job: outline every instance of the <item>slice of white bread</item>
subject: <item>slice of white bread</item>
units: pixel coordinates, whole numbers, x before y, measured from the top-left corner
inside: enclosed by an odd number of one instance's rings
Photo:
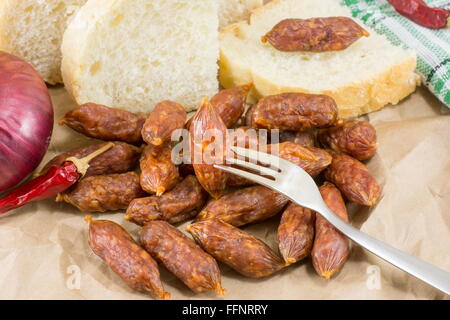
[[[62,37],[69,21],[88,0],[47,0],[43,1],[29,0],[0,0],[0,49],[20,57],[32,64],[48,84],[62,83],[61,70],[61,45]],[[248,18],[250,11],[262,5],[263,0],[217,0],[219,4],[219,19],[221,27]]]
[[[216,0],[89,0],[81,9],[69,25],[64,35],[62,47],[62,71],[64,82],[68,91],[78,104],[92,102],[125,109],[135,112],[149,112],[158,102],[169,99],[179,103],[189,111],[197,108],[203,97],[211,97],[219,89],[217,80],[219,51],[218,36],[218,6]]]
[[[54,84],[62,82],[60,67],[61,65],[61,55],[60,46],[62,37],[67,25],[67,22],[87,0],[47,0],[43,1],[29,0],[0,0],[0,49],[20,57],[32,64],[44,79],[47,83]]]
[[[390,103],[395,104],[414,91],[419,82],[419,76],[415,73],[416,61],[415,53],[390,44],[386,38],[365,27],[372,34],[368,37],[360,39],[345,50],[332,52],[313,53],[303,52],[280,52],[267,43],[262,43],[261,38],[279,22],[287,18],[303,18],[337,16],[351,16],[347,9],[339,5],[339,0],[275,0],[253,12],[249,24],[245,21],[230,25],[222,30],[220,37],[221,54],[220,65],[220,82],[226,88],[253,82],[256,96],[265,96],[285,92],[323,93],[332,96],[339,106],[340,117],[345,118],[356,116],[377,110]]]
[[[263,5],[263,0],[219,0],[219,21],[220,29],[232,23],[247,19],[250,15],[251,11]]]

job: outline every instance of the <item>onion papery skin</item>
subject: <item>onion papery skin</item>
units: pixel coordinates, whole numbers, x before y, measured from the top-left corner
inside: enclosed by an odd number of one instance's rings
[[[46,84],[30,64],[19,58],[5,52],[0,51],[0,192],[10,189],[23,181],[38,166],[46,152],[52,135],[54,117],[52,102]]]

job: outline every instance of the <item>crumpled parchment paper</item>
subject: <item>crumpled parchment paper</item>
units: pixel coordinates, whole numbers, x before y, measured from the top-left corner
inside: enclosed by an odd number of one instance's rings
[[[450,272],[450,113],[439,101],[423,88],[419,88],[417,92],[396,106],[389,107],[367,116],[378,130],[379,152],[367,165],[383,187],[383,198],[375,208],[369,209],[353,205],[349,207],[353,224],[368,234],[436,265]],[[87,225],[83,219],[84,214],[67,204],[46,200],[21,208],[0,219],[0,299],[151,299],[151,297],[131,291],[89,248],[87,242]],[[257,280],[245,278],[222,264],[223,285],[228,291],[228,295],[221,299],[450,299],[444,294],[384,262],[354,244],[351,257],[341,273],[330,281],[322,279],[316,275],[309,259],[288,268],[268,278]],[[56,124],[51,146],[43,164],[57,153],[95,142]],[[202,299],[217,298],[212,294],[195,295],[170,273],[161,267],[162,278],[167,291],[172,292],[172,299]],[[280,216],[245,229],[264,240],[276,250],[276,229]],[[74,105],[63,88],[51,88],[57,120]],[[121,224],[136,237],[139,228],[123,219],[123,212],[100,214],[94,217],[114,220]],[[185,224],[179,227],[184,231]]]

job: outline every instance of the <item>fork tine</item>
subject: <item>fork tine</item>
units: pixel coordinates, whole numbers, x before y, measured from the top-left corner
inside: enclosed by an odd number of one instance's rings
[[[276,171],[269,168],[258,165],[251,162],[245,161],[239,159],[233,158],[228,158],[226,159],[227,163],[232,164],[238,165],[244,168],[254,170],[258,172],[260,172],[260,174],[265,175],[276,177],[279,173]]]
[[[249,158],[250,161],[258,161],[266,165],[270,165],[273,168],[279,168],[282,159],[276,156],[267,153],[259,152],[255,150],[251,149],[236,147],[231,147],[231,148],[236,154],[240,156]]]
[[[260,152],[252,149],[248,149],[237,147],[230,147],[238,156],[247,157],[251,161],[258,161],[267,165],[269,165],[273,168],[280,170],[279,173],[281,175],[287,175],[295,169],[297,175],[299,175],[304,179],[309,182],[313,182],[315,183],[311,176],[302,168],[284,159],[274,155],[268,153]]]
[[[243,177],[247,179],[252,180],[259,184],[266,186],[270,188],[274,188],[274,181],[264,177],[242,170],[227,166],[221,165],[214,165],[214,167],[233,174]]]

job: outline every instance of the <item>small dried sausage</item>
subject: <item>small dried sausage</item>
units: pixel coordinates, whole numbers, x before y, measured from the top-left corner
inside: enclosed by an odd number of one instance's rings
[[[111,174],[116,173],[124,173],[135,169],[141,153],[141,149],[131,145],[121,142],[114,142],[114,146],[110,149],[93,159],[89,163],[89,167],[85,175],[85,177],[89,176]],[[48,162],[41,171],[39,175],[45,174],[51,166],[60,166],[70,157],[83,158],[103,147],[106,143],[88,146],[58,155]]]
[[[359,160],[366,160],[372,157],[376,153],[377,147],[377,137],[375,128],[367,121],[350,120],[348,121],[344,121],[336,126],[329,128],[320,130],[318,136],[320,143],[325,147],[330,148],[335,151],[345,153]]]
[[[328,152],[324,150],[318,148],[310,147],[304,147],[298,144],[291,142],[286,142],[276,145],[271,145],[271,153],[276,154],[278,151],[278,156],[297,165],[303,169],[313,177],[315,177],[318,175],[331,164],[332,158]]]
[[[252,223],[260,222],[274,216],[280,212],[289,201],[286,197],[272,190],[262,186],[254,186],[234,191],[227,194],[218,199],[210,201],[197,217],[197,221],[213,219],[219,219],[232,225],[237,227]]]
[[[151,221],[144,226],[140,233],[140,241],[145,250],[159,261],[172,273],[190,288],[194,293],[200,293],[215,290],[217,294],[224,295],[225,291],[221,285],[221,276],[219,268],[215,259],[205,252],[194,242],[177,229],[166,222],[162,221]]]
[[[250,234],[220,220],[216,219],[212,219],[194,223],[188,226],[187,229],[199,245],[216,259],[226,264],[239,273],[247,277],[256,278],[266,277],[278,271],[284,267],[283,260],[263,242]]]
[[[194,167],[195,173],[200,183],[207,192],[214,198],[219,198],[224,192],[226,185],[227,173],[214,167],[214,164],[221,164],[225,163],[225,153],[227,129],[222,120],[209,101],[205,99],[194,117],[190,129],[192,162]]]
[[[245,148],[258,149],[260,144],[260,143],[264,143],[263,139],[265,138],[267,144],[267,137],[260,136],[259,132],[253,128],[245,126],[242,126],[228,132],[227,141],[229,145]]]
[[[281,131],[279,135],[279,141],[280,143],[287,142],[292,142],[300,145],[304,147],[315,147],[315,136],[311,131],[303,132]]]
[[[248,187],[256,184],[255,182],[239,176],[234,174],[229,173],[227,177],[227,184],[226,184],[228,188],[237,188]]]
[[[175,188],[159,197],[157,196],[135,199],[130,204],[126,213],[125,219],[130,221],[139,225],[144,225],[150,221],[155,220],[164,220],[172,224],[182,222],[197,215],[197,214],[204,205],[207,199],[207,195],[199,183],[195,176],[189,175],[183,181],[176,185]]]
[[[121,141],[133,144],[138,144],[142,142],[141,130],[146,117],[123,110],[92,103],[87,103],[76,108],[66,114],[59,122],[60,125],[66,125],[76,131],[87,136],[101,140],[108,141]]]
[[[288,52],[297,51],[318,52],[342,50],[347,48],[360,38],[369,36],[369,33],[352,19],[347,17],[327,17],[323,18],[297,19],[285,19],[280,22],[268,33],[262,39],[263,42],[268,42],[279,51],[286,51]]]
[[[283,213],[280,224],[278,228],[277,238],[278,238],[280,252],[284,260],[288,264],[292,264],[301,260],[310,255],[314,240],[315,218],[315,213],[311,210],[293,203],[291,203]]]
[[[312,260],[314,268],[319,275],[324,278],[329,279],[340,271],[343,267],[348,258],[350,251],[350,244],[347,238],[321,216],[317,213],[316,222],[316,234],[312,254]],[[349,223],[346,206],[338,189],[332,183],[325,183],[320,189],[321,194],[328,207],[345,222]]]
[[[177,183],[179,179],[179,174],[178,169],[172,160],[172,149],[170,145],[165,145],[158,147],[151,145],[147,145],[144,150],[140,160],[140,164],[141,172],[140,181],[142,189],[149,193],[159,196],[165,192],[171,190]]]
[[[157,104],[152,112],[148,116],[142,128],[142,136],[145,142],[150,145],[159,146],[171,140],[172,133],[177,129],[182,129],[186,123],[187,114],[184,108],[180,104],[167,100]]]
[[[250,90],[252,86],[250,83],[246,85],[238,86],[233,88],[227,89],[221,91],[211,98],[210,102],[224,123],[227,128],[231,128],[236,124],[243,114],[245,110],[245,104]],[[186,128],[190,128],[193,118],[191,118],[186,125]]]
[[[250,90],[253,84],[248,84],[246,85],[238,86],[233,88],[227,89],[221,91],[211,98],[211,103],[223,121],[227,128],[231,128],[241,117],[245,110],[245,104]]]
[[[319,128],[332,126],[336,122],[338,115],[338,109],[334,99],[326,95],[299,93],[284,93],[276,95],[269,96],[260,100],[251,115],[251,125],[256,128],[285,130],[292,131],[307,131],[314,128]]]
[[[76,207],[81,211],[86,212],[102,212],[126,209],[131,201],[136,198],[142,197],[144,194],[139,184],[139,176],[134,172],[127,173],[96,176],[87,177],[79,181],[72,190],[58,195],[56,201],[60,202],[64,201]]]
[[[94,253],[107,263],[109,267],[125,281],[129,287],[140,292],[149,293],[163,299],[170,299],[170,294],[164,291],[161,281],[157,263],[152,258],[145,250],[138,246],[128,232],[119,225],[111,221],[105,220],[94,220],[88,215],[85,220],[89,223],[89,237],[88,239],[89,245]]]
[[[366,166],[359,161],[345,154],[329,151],[333,158],[331,165],[325,170],[325,178],[329,181],[335,184],[347,199],[362,205],[369,206],[375,205],[379,200],[381,196],[381,188]]]

